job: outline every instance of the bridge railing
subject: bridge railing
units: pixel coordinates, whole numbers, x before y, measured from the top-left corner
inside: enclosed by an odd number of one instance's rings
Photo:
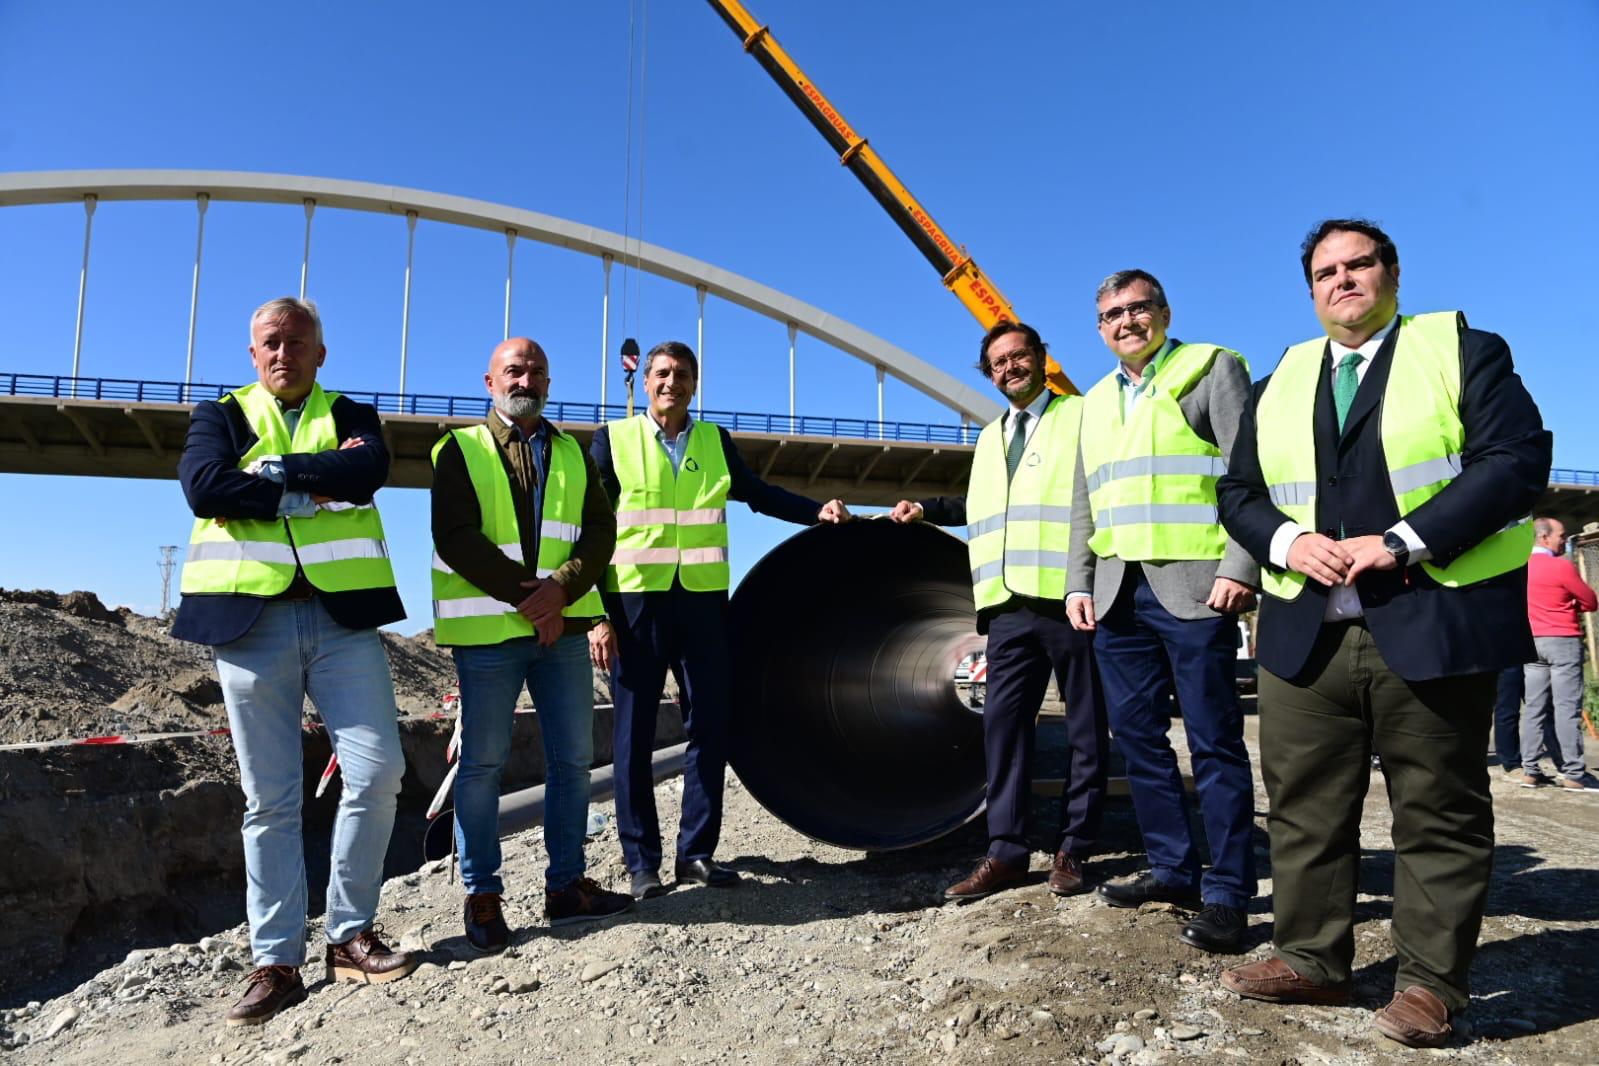
[[[1550,470],[1549,481],[1551,485],[1558,485],[1599,486],[1599,471],[1590,471],[1565,468],[1554,468]]]
[[[924,443],[974,443],[978,430],[969,426],[732,411],[707,410],[696,416],[732,431]],[[0,395],[146,403],[188,404],[218,399],[239,386],[233,385],[60,376],[0,372]],[[345,395],[390,414],[480,418],[487,415],[491,402],[487,396],[470,397],[339,390]],[[556,422],[598,423],[627,417],[624,405],[552,401],[547,406],[545,416]]]

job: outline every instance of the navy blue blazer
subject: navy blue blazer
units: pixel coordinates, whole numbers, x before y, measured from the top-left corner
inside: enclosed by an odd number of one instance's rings
[[[303,491],[349,503],[368,504],[386,479],[390,460],[376,409],[341,395],[331,405],[338,440],[361,437],[363,447],[283,456],[285,485],[242,473],[237,463],[258,439],[238,403],[231,398],[198,403],[194,409],[178,470],[180,482],[191,510],[198,518],[274,519],[284,491]],[[256,621],[268,599],[256,596],[229,594],[183,595],[172,629],[173,637],[207,645],[225,645],[244,635]],[[396,589],[390,588],[316,593],[331,616],[342,625],[353,629],[374,628],[406,617]]]
[[[1438,564],[1446,564],[1505,525],[1528,514],[1546,488],[1552,457],[1552,435],[1543,428],[1541,415],[1514,368],[1508,344],[1496,334],[1463,327],[1460,415],[1466,431],[1461,473],[1440,493],[1404,517]],[[1412,681],[1503,669],[1534,657],[1527,617],[1525,568],[1456,590],[1438,585],[1419,564],[1401,570],[1364,573],[1356,584],[1368,627],[1390,669]],[[1380,437],[1382,401],[1401,324],[1387,337],[1365,374],[1340,434],[1332,396],[1330,351],[1325,353],[1314,413],[1318,494],[1315,528],[1329,537],[1382,534],[1399,520]],[[1260,467],[1255,409],[1269,378],[1259,382],[1243,414],[1228,473],[1218,482],[1219,515],[1229,534],[1267,568],[1270,540],[1287,518],[1269,499]],[[1263,597],[1258,633],[1257,661],[1277,676],[1294,680],[1317,669],[1309,660],[1322,624],[1328,589],[1308,578],[1304,590],[1293,602]]]
[[[742,459],[728,431],[717,425],[730,477],[729,499],[746,504],[753,511],[795,524],[816,525],[822,504],[816,501],[765,482],[749,469]],[[600,426],[592,437],[590,451],[602,484],[614,505],[620,495],[620,484],[615,471],[607,426]],[[650,595],[644,592],[623,596]]]

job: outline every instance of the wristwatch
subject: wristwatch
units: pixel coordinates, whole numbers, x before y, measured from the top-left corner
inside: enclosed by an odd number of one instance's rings
[[[1383,534],[1383,546],[1389,553],[1393,555],[1399,568],[1403,569],[1407,565],[1410,550],[1404,539],[1396,532],[1389,530]]]

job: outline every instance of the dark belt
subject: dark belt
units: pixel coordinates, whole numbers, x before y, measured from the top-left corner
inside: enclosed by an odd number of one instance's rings
[[[271,598],[276,601],[308,601],[316,595],[317,589],[308,581],[302,569],[297,569],[294,577],[287,589]]]

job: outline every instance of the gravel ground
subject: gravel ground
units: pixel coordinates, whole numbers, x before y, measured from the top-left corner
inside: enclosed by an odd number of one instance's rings
[[[319,963],[306,968],[310,1000],[255,1030],[227,1029],[222,1015],[239,994],[248,960],[242,926],[201,942],[134,954],[55,1001],[0,1013],[0,1034],[17,1064],[319,1062],[438,1063],[619,1062],[1060,1062],[1145,1064],[1204,1057],[1254,1062],[1411,1063],[1424,1056],[1474,1063],[1569,1063],[1599,1059],[1599,797],[1520,789],[1494,770],[1500,849],[1464,1035],[1440,1052],[1410,1052],[1374,1034],[1369,1019],[1391,989],[1393,960],[1386,929],[1393,870],[1379,776],[1362,825],[1366,856],[1358,935],[1356,1006],[1279,1008],[1240,1000],[1218,987],[1216,974],[1232,960],[1198,954],[1174,939],[1183,917],[1160,905],[1133,912],[1107,908],[1090,895],[1057,901],[1043,886],[1044,856],[1034,856],[1039,882],[967,906],[939,905],[939,893],[982,849],[976,828],[909,852],[865,856],[816,844],[780,826],[730,781],[723,854],[746,878],[734,889],[682,888],[609,922],[554,931],[541,924],[542,837],[536,829],[507,842],[508,918],[519,928],[512,950],[497,958],[470,957],[460,930],[460,886],[432,867],[385,884],[381,917],[394,939],[425,951],[426,963],[408,980],[372,987],[324,984]],[[1107,815],[1107,852],[1091,865],[1096,876],[1117,877],[1141,868],[1137,835],[1126,800],[1115,800]],[[613,827],[589,843],[590,873],[617,888],[625,882]],[[1252,914],[1251,958],[1268,952],[1270,880]],[[657,792],[669,834],[681,786],[669,780]],[[1256,843],[1266,860],[1263,818]]]

